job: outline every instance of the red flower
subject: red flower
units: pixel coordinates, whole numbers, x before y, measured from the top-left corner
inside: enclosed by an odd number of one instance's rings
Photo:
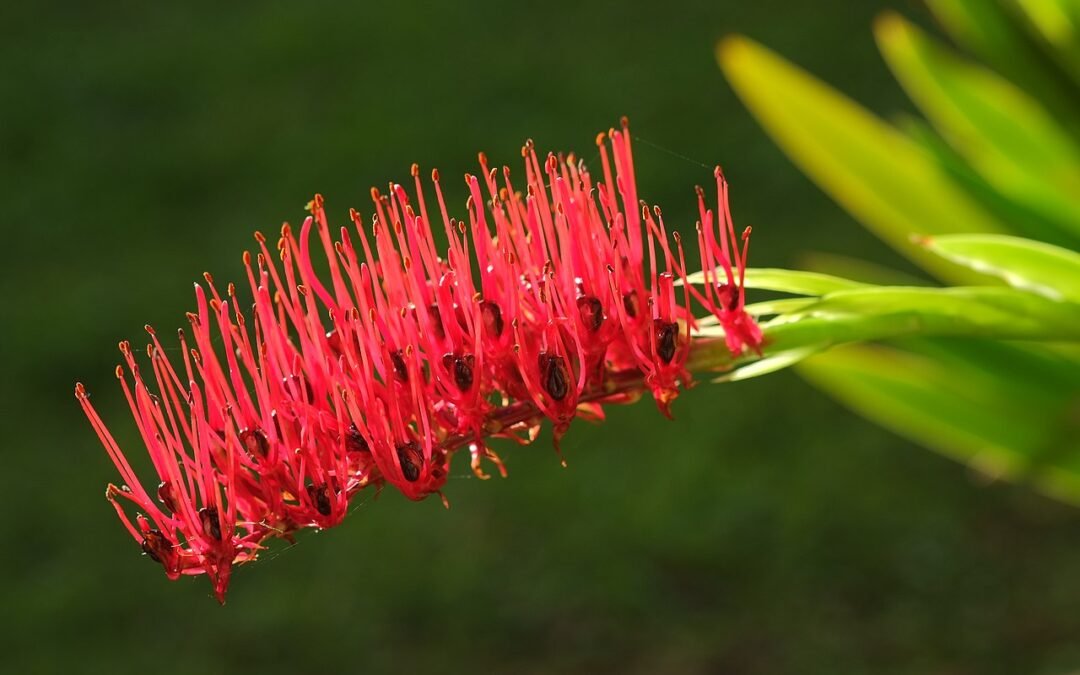
[[[441,491],[452,453],[467,446],[479,478],[485,458],[505,470],[485,439],[504,436],[528,444],[545,416],[560,437],[576,416],[603,417],[603,404],[630,402],[649,389],[665,415],[678,390],[692,381],[685,364],[698,338],[692,338],[691,294],[720,320],[732,354],[761,347],[761,331],[745,311],[743,283],[749,227],[738,245],[727,204],[727,183],[716,169],[720,212],[709,211],[699,188],[698,241],[707,278],[704,292],[678,283],[688,273],[680,237],[668,231],[659,209],[638,201],[629,133],[624,126],[597,137],[603,177],[597,182],[573,155],[538,157],[530,140],[523,149],[525,193],[515,187],[508,168],[497,170],[480,154],[481,175],[467,175],[467,219],[450,218],[437,171],[431,172],[436,201],[428,207],[417,167],[413,165],[413,194],[395,183],[385,195],[374,189],[370,229],[356,210],[350,211],[354,227],[331,231],[321,196],[315,196],[298,236],[285,224],[273,252],[257,232],[258,253],[243,256],[254,304],[249,316],[240,311],[232,283],[221,296],[209,275],[196,289],[196,312],[189,313],[190,335],[180,331],[182,369],[173,368],[152,328],[147,352],[152,373],[144,377],[127,342],[120,344],[126,367],[116,371],[160,482],[155,494],[148,493],[93,407],[82,384],[75,394],[122,476],[123,486],[108,486],[107,497],[147,556],[163,565],[168,576],[207,573],[222,601],[233,565],[254,559],[267,538],[340,523],[350,498],[365,487],[391,484],[413,500]],[[320,280],[313,268],[312,235],[329,265],[329,276]],[[441,250],[434,229],[439,221],[449,246]]]

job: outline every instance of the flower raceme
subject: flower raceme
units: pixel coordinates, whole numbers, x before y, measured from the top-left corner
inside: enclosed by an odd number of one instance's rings
[[[321,196],[316,196],[298,233],[285,224],[274,248],[257,232],[258,251],[242,256],[254,302],[249,313],[242,312],[233,283],[222,294],[209,275],[195,287],[196,311],[187,314],[191,329],[179,331],[180,357],[174,364],[149,325],[148,372],[141,368],[129,342],[119,344],[124,363],[116,372],[159,481],[155,491],[147,491],[80,385],[75,395],[122,477],[121,487],[110,484],[105,494],[145,554],[163,566],[169,578],[207,573],[221,602],[234,565],[255,559],[269,537],[291,538],[299,529],[332,527],[342,521],[351,498],[366,487],[392,485],[413,500],[441,492],[453,453],[467,447],[475,475],[485,479],[484,461],[506,472],[487,439],[508,438],[523,444],[533,441],[544,417],[552,422],[556,444],[575,417],[603,418],[603,404],[632,402],[649,390],[665,416],[680,387],[692,383],[686,365],[692,349],[709,339],[693,336],[692,297],[724,327],[726,347],[733,355],[761,348],[761,331],[744,309],[743,282],[750,228],[737,238],[728,205],[728,185],[718,167],[715,172],[719,209],[712,211],[698,187],[698,245],[707,277],[703,291],[682,283],[688,272],[681,238],[666,226],[661,212],[638,199],[629,132],[624,124],[597,138],[602,176],[595,179],[573,155],[539,157],[531,141],[523,147],[524,193],[506,168],[496,169],[480,154],[481,173],[467,176],[467,220],[450,218],[437,171],[431,173],[435,200],[429,203],[417,165],[412,166],[413,190],[393,183],[385,195],[373,188],[371,221],[350,210],[352,226],[331,230]],[[324,256],[330,272],[321,279],[313,268],[315,256]]]

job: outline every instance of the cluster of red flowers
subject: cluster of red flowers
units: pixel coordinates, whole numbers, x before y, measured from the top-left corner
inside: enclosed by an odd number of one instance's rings
[[[482,460],[504,469],[485,439],[504,436],[527,444],[547,417],[560,437],[576,416],[602,417],[602,404],[630,401],[649,389],[665,415],[680,386],[691,381],[685,367],[692,344],[691,296],[717,317],[732,353],[759,348],[762,333],[744,311],[743,283],[749,228],[738,239],[727,207],[727,181],[715,170],[720,210],[708,210],[700,187],[698,242],[707,279],[703,290],[675,283],[687,274],[681,239],[667,230],[660,210],[639,202],[626,124],[596,138],[604,179],[597,183],[574,155],[538,157],[530,141],[523,147],[525,193],[515,188],[508,168],[497,170],[480,154],[481,175],[466,175],[468,219],[450,218],[436,171],[432,173],[437,211],[431,219],[418,168],[413,165],[414,193],[394,183],[386,195],[372,189],[374,212],[369,226],[354,209],[353,226],[331,233],[321,197],[316,196],[298,235],[286,224],[273,251],[257,232],[258,252],[243,257],[255,305],[244,315],[232,284],[221,295],[209,275],[196,289],[197,311],[188,314],[191,332],[179,331],[183,368],[172,365],[152,328],[147,351],[153,378],[145,377],[128,342],[120,344],[130,379],[119,365],[116,371],[160,482],[154,494],[147,491],[91,404],[82,384],[75,394],[123,478],[121,487],[110,485],[106,495],[145,554],[162,565],[169,577],[206,573],[222,601],[233,565],[254,559],[268,537],[289,537],[301,527],[329,528],[343,520],[350,498],[365,487],[391,484],[413,500],[438,492],[446,480],[452,452],[468,447],[475,473],[483,478]],[[329,265],[328,279],[316,276],[312,260],[313,231]],[[440,220],[449,247],[440,255],[433,224]],[[124,503],[138,511],[133,521]]]

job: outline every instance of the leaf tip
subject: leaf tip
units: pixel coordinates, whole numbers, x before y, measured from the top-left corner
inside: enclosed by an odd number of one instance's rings
[[[726,70],[736,68],[746,57],[755,45],[752,40],[740,34],[730,34],[721,38],[716,46],[715,53],[718,63],[722,69]]]
[[[907,28],[905,19],[893,10],[885,10],[877,15],[873,22],[873,31],[879,42],[891,42],[902,38]]]

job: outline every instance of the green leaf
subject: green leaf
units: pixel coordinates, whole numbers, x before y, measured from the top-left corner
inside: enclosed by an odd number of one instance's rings
[[[1015,338],[1074,340],[1080,339],[1080,306],[1051,300],[1014,289],[994,287],[956,287],[939,289],[919,287],[870,287],[829,294],[801,312],[808,315],[821,317],[848,316],[867,318],[896,316],[905,317],[912,322],[912,333],[927,332],[939,335],[961,334],[970,336],[979,335],[981,330],[1001,339]]]
[[[943,288],[868,286],[831,293],[802,308],[778,316],[762,324],[764,339],[762,356],[747,352],[733,359],[721,340],[711,343],[707,339],[723,337],[722,327],[714,324],[702,327],[697,333],[705,341],[698,345],[687,366],[690,371],[726,371],[766,358],[795,354],[804,349],[818,350],[847,343],[918,337],[956,337],[1036,341],[1055,346],[1080,343],[1080,306],[1073,303],[1059,302],[1021,290],[1007,287],[969,287]]]
[[[1055,302],[1040,296],[1012,288],[964,287],[941,289],[909,287],[872,287],[834,293],[793,315],[783,315],[763,324],[768,354],[819,344],[830,346],[851,342],[870,341],[912,336],[948,336],[979,337],[1002,340],[1030,340],[1056,342],[1080,342],[1080,309],[1076,304]]]
[[[880,46],[890,66],[910,95],[955,149],[996,189],[1029,208],[1080,235],[1080,149],[1073,140],[1037,102],[1011,83],[986,69],[961,59],[937,43],[920,30],[897,15],[886,13],[877,21],[875,31]]]
[[[1050,53],[1070,75],[1076,83],[1080,83],[1080,4],[1074,0],[1014,0],[1015,5],[1024,13],[1029,23],[1047,46]]]
[[[812,297],[800,297],[798,298],[784,298],[752,303],[745,306],[745,310],[753,317],[758,317],[770,315],[781,315],[800,311],[816,302],[816,298]]]
[[[1060,246],[1071,247],[1080,246],[1080,233],[1075,232],[1069,225],[1064,225],[1000,192],[969,166],[963,158],[924,121],[907,115],[900,115],[897,123],[911,138],[935,157],[941,167],[962,187],[985,208],[995,214],[1001,222],[1007,224],[1013,234],[1044,241]]]
[[[734,369],[713,379],[713,383],[735,382],[775,372],[791,366],[827,348],[824,344],[802,346],[801,347],[775,353]]]
[[[817,302],[817,297],[798,297],[796,298],[780,298],[747,304],[744,309],[749,314],[756,319],[766,316],[773,316],[796,313]],[[715,315],[711,314],[696,320],[696,334],[703,336],[723,335],[722,329],[717,328],[719,321]]]
[[[904,135],[848,99],[756,43],[742,37],[730,37],[718,47],[718,61],[739,96],[790,157],[831,196],[887,242],[941,278],[960,283],[973,277],[922,252],[910,240],[910,234],[1000,232],[1004,229],[993,217],[954,185],[930,155]]]
[[[943,235],[924,239],[922,244],[932,251],[952,261],[980,272],[1002,278],[1012,286],[1038,293],[1054,300],[1067,300],[1080,304],[1080,254],[1066,249],[1027,239],[1000,235]]]
[[[992,476],[1014,479],[1030,479],[1044,491],[1080,504],[1080,469],[1074,459],[1080,454],[1079,436],[1071,432],[1066,411],[1019,402],[1008,381],[982,377],[974,364],[949,362],[884,346],[851,345],[819,354],[797,366],[799,373],[864,416],[897,433],[971,465]]]
[[[772,268],[748,268],[745,273],[744,286],[749,289],[769,290],[800,295],[821,295],[835,291],[862,287],[864,284],[846,279],[819,273]],[[705,275],[702,271],[689,274],[685,282],[698,285],[705,283]],[[723,275],[722,268],[717,268],[716,274]]]
[[[957,43],[965,47],[993,68],[1042,102],[1075,137],[1080,133],[1080,110],[1076,106],[1076,92],[1032,42],[1023,27],[1014,19],[1013,12],[1007,12],[1000,2],[988,0],[927,0],[927,4],[935,16]]]
[[[1013,399],[1022,399],[1023,404],[1058,411],[1063,415],[1080,394],[1076,384],[1080,381],[1080,358],[1075,354],[1061,354],[1056,352],[1057,345],[1029,342],[1011,342],[966,338],[930,338],[917,337],[891,341],[894,345],[932,357],[954,370],[958,377],[969,379],[979,385],[983,379],[1007,383]]]

